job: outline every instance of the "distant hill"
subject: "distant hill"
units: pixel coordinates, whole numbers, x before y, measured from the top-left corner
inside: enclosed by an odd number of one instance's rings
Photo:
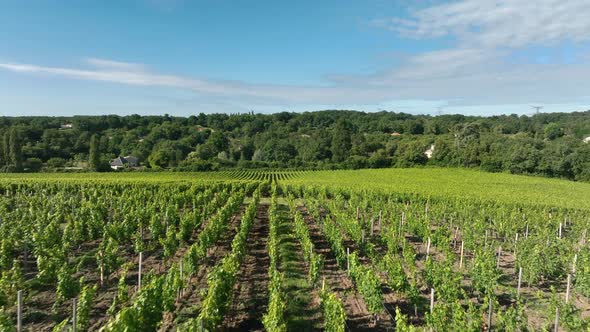
[[[135,156],[146,169],[175,169],[196,171],[232,168],[285,168],[318,169],[408,167],[427,165],[479,168],[488,171],[538,175],[586,181],[590,180],[590,144],[583,141],[590,135],[590,111],[569,113],[543,113],[531,116],[504,115],[487,117],[456,115],[431,116],[389,112],[368,113],[353,111],[328,110],[318,112],[261,114],[201,114],[189,117],[161,116],[117,115],[58,117],[0,117],[0,167],[5,171],[71,170],[80,165],[88,165],[91,136],[96,135],[101,165],[100,169],[109,169],[108,162],[119,156]]]

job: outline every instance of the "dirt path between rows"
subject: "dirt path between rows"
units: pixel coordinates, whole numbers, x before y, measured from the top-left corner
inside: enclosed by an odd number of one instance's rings
[[[316,222],[305,206],[301,206],[298,210],[302,213],[309,228],[311,238],[318,253],[324,257],[324,268],[321,275],[325,278],[326,286],[336,293],[343,303],[347,317],[347,330],[352,331],[388,331],[392,330],[392,326],[385,320],[375,321],[372,314],[370,314],[366,305],[359,293],[355,290],[352,282],[346,271],[340,268],[337,263],[335,256],[331,249],[329,243],[322,234]]]
[[[266,246],[269,230],[268,210],[269,204],[260,204],[257,208],[257,213],[252,226],[248,239],[246,247],[246,254],[240,268],[238,279],[235,286],[233,296],[233,301],[221,329],[224,331],[264,331],[262,323],[262,317],[266,310],[268,302],[268,270],[270,262]]]
[[[239,211],[230,220],[227,230],[210,250],[210,253],[202,262],[197,272],[189,281],[187,286],[179,300],[176,303],[176,309],[172,312],[165,313],[159,331],[172,331],[176,325],[198,316],[199,311],[194,309],[199,308],[203,299],[202,295],[207,288],[207,277],[212,268],[225,256],[231,251],[231,243],[238,230],[242,216],[247,206],[243,203]],[[180,255],[182,255],[189,249],[187,246]]]

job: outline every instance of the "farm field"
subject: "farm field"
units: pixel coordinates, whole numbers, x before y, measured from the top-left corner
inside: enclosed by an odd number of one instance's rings
[[[25,331],[114,331],[480,331],[486,330],[511,331],[537,330],[582,331],[590,328],[590,253],[587,240],[590,223],[590,184],[585,183],[453,169],[387,169],[348,171],[270,171],[238,170],[204,173],[148,173],[12,174],[0,176],[0,331]]]

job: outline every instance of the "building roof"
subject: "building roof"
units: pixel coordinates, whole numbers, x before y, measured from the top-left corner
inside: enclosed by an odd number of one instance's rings
[[[126,159],[122,157],[119,157],[111,161],[110,165],[113,166],[125,166],[123,165],[127,163],[127,161]]]
[[[139,160],[137,157],[131,156],[127,156],[123,157],[126,161],[132,164],[138,164]]]
[[[128,164],[133,167],[138,166],[139,162],[138,158],[133,156],[129,156],[121,157],[121,156],[111,161],[110,165],[114,167],[122,167],[126,164]]]

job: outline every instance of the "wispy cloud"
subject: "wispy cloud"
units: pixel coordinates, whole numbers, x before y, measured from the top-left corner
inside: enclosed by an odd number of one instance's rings
[[[141,64],[116,61],[104,59],[96,58],[87,58],[86,61],[89,64],[97,68],[101,69],[110,70],[114,70],[131,71],[140,72],[145,71],[145,66]]]
[[[410,18],[382,18],[373,20],[371,25],[383,27],[407,37],[420,38],[433,38],[447,36],[458,38],[461,44],[476,47],[494,48],[503,47],[519,47],[535,44],[548,45],[566,40],[577,42],[590,40],[590,21],[587,16],[590,11],[590,2],[586,0],[537,0],[533,1],[519,0],[462,0],[451,3],[433,6],[413,12]]]
[[[38,65],[17,63],[0,63],[0,69],[23,73],[58,76],[74,79],[108,82],[139,86],[153,86],[177,88],[190,90],[196,93],[229,97],[234,98],[250,98],[260,103],[304,103],[324,102],[331,103],[339,101],[367,101],[378,97],[377,91],[369,90],[359,90],[341,87],[319,87],[268,85],[261,85],[238,81],[197,79],[174,75],[161,74],[150,71],[143,65],[92,58],[87,60],[92,68],[83,69],[42,66]]]

